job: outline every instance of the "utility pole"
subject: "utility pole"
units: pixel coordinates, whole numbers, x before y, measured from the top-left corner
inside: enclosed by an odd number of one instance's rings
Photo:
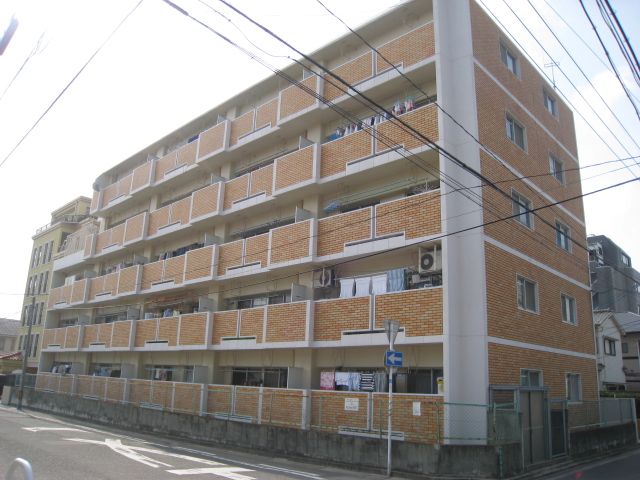
[[[392,320],[384,320],[383,323],[389,342],[389,349],[385,354],[385,365],[389,368],[388,381],[388,423],[387,428],[388,432],[387,447],[387,477],[391,477],[392,451],[392,422],[393,400],[393,375],[395,370],[394,366],[398,365],[402,366],[402,356],[401,352],[396,353],[394,349],[394,342],[400,326],[399,322]]]
[[[25,380],[26,375],[27,361],[30,350],[31,342],[30,343],[33,322],[34,318],[33,317],[35,309],[35,296],[33,296],[31,304],[29,308],[28,323],[28,333],[25,340],[23,347],[23,359],[20,390],[19,389],[17,409],[22,411],[22,404],[24,392]]]

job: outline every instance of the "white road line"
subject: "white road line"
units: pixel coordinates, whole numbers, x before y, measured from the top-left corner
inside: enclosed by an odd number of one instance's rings
[[[255,478],[240,474],[237,472],[242,472],[251,471],[251,470],[239,467],[219,467],[217,468],[200,468],[176,470],[167,470],[167,472],[178,475],[194,475],[211,474],[232,480],[255,480]]]
[[[284,469],[280,467],[264,464],[257,465],[252,463],[222,456],[209,452],[186,447],[174,446],[169,446],[155,442],[152,442],[135,437],[118,433],[109,432],[107,431],[63,421],[58,419],[34,414],[26,411],[25,415],[38,419],[54,423],[68,425],[72,425],[76,427],[80,427],[90,432],[113,436],[131,440],[149,445],[167,449],[183,451],[203,456],[217,459],[221,461],[253,468],[261,468],[265,470],[280,471],[286,470],[289,474],[305,478],[311,478],[319,480],[324,480],[322,476],[304,471],[290,470]]]
[[[81,429],[68,427],[22,427],[22,429],[28,431],[32,432],[49,431],[70,431],[81,432],[85,432],[87,431]]]

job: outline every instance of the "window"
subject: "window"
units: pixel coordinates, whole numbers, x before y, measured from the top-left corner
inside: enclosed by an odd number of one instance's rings
[[[604,346],[604,351],[605,355],[614,356],[616,356],[616,340],[614,339],[605,337],[603,340]]]
[[[42,320],[45,303],[41,303],[38,317],[38,324],[42,324]]]
[[[534,312],[538,312],[537,288],[537,284],[523,277],[519,276],[517,278],[517,298],[518,306],[522,309]]]
[[[48,255],[47,262],[50,262],[51,260],[53,249],[53,241],[52,239],[49,243]]]
[[[549,158],[550,173],[551,173],[553,177],[561,183],[564,184],[564,165],[559,159],[552,155],[550,155]]]
[[[507,114],[506,117],[506,137],[522,149],[526,151],[526,142],[525,131],[524,127],[515,120],[511,115]]]
[[[519,69],[518,60],[511,50],[506,47],[502,42],[500,45],[500,51],[501,59],[503,63],[507,68],[510,72],[511,71],[514,75],[519,77]]]
[[[48,284],[49,271],[46,271],[44,275],[44,280],[42,288],[42,292],[45,293],[47,292]]]
[[[542,373],[540,370],[520,369],[520,385],[528,387],[543,387],[542,377]]]
[[[32,252],[31,265],[30,265],[32,269],[35,265],[35,261],[37,252],[37,248],[34,247],[33,251]]]
[[[570,240],[570,230],[568,226],[556,220],[556,244],[561,248],[569,252],[571,247]]]
[[[32,357],[36,357],[37,352],[38,348],[39,338],[39,334],[34,335],[34,339],[32,347]]]
[[[563,322],[575,325],[577,324],[576,303],[575,299],[562,293],[561,298],[562,318]]]
[[[554,116],[557,117],[557,103],[556,99],[552,96],[545,90],[543,92],[544,101],[544,105],[548,112]]]
[[[621,263],[627,267],[631,267],[631,262],[630,257],[623,253],[621,253]]]
[[[513,209],[513,214],[516,215],[515,219],[521,223],[531,229],[533,224],[532,215],[530,211],[532,207],[531,201],[514,191],[512,191]]]
[[[566,375],[566,397],[568,401],[577,402],[581,401],[581,379],[580,374],[568,373]]]
[[[628,354],[628,343],[624,342],[622,342],[621,345],[621,352],[624,354]]]
[[[49,243],[46,243],[44,246],[43,259],[43,263],[47,263],[48,251],[49,247]]]

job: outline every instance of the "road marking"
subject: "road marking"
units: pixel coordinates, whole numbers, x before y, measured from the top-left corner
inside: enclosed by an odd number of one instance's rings
[[[293,470],[285,468],[272,466],[264,464],[260,464],[256,466],[267,469],[278,471],[294,475],[317,480],[322,480],[323,477],[317,474]]]
[[[79,428],[63,427],[22,427],[22,429],[28,431],[32,432],[49,431],[67,431],[86,432],[85,430],[77,429]]]
[[[254,478],[237,473],[238,472],[246,472],[252,470],[240,467],[219,467],[215,468],[200,468],[176,470],[167,470],[168,473],[179,475],[193,475],[212,474],[233,480],[255,480]]]
[[[242,475],[236,472],[248,472],[253,470],[240,467],[230,467],[227,465],[219,462],[171,452],[150,448],[128,445],[124,445],[120,439],[105,439],[105,441],[101,441],[78,438],[68,438],[64,440],[75,442],[104,446],[109,448],[116,453],[120,454],[128,458],[153,468],[164,467],[173,468],[172,465],[150,457],[139,452],[159,455],[172,458],[184,460],[205,465],[209,468],[201,468],[166,470],[170,473],[181,475],[215,474],[220,477],[227,478],[231,480],[256,480],[252,477]]]

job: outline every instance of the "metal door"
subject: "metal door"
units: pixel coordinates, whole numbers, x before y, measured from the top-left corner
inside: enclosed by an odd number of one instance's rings
[[[532,389],[520,389],[520,404],[522,423],[522,433],[523,439],[522,444],[524,461],[525,465],[529,465],[543,461],[547,458],[547,438],[548,440],[547,420],[548,416],[546,412],[545,391]]]
[[[565,455],[567,452],[567,443],[568,433],[566,401],[561,399],[549,399],[550,431],[551,457],[556,456]]]

